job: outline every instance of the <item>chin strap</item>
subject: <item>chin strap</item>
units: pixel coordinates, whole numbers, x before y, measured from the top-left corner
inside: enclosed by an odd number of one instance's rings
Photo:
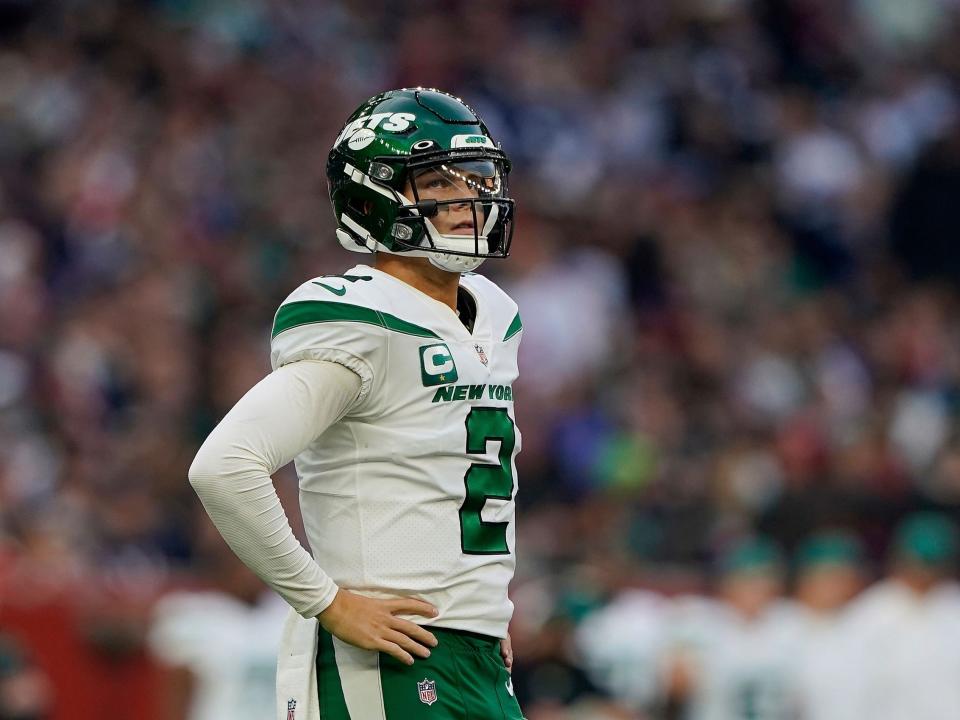
[[[432,265],[444,271],[457,273],[470,272],[479,267],[486,258],[480,257],[462,256],[445,253],[435,252],[431,252],[426,255]]]
[[[426,257],[434,267],[449,272],[461,273],[473,271],[486,259],[481,257],[462,256],[434,251],[420,250],[411,250],[400,253],[391,251],[373,238],[364,228],[344,214],[342,218],[343,223],[353,231],[356,235],[341,229],[336,229],[336,235],[343,248],[355,252],[374,254],[380,252],[402,256],[413,257]]]

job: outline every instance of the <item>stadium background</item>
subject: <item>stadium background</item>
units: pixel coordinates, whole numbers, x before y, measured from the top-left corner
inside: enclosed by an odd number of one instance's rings
[[[268,368],[268,331],[275,307],[303,278],[341,270],[356,261],[336,244],[325,188],[324,159],[344,117],[364,98],[389,86],[422,85],[450,89],[475,106],[514,160],[511,190],[520,208],[512,258],[483,267],[519,301],[525,325],[516,408],[521,429],[516,645],[519,685],[530,718],[558,717],[593,692],[570,640],[580,619],[627,587],[672,593],[710,591],[719,557],[739,540],[762,533],[789,554],[818,527],[847,527],[865,542],[868,574],[881,577],[893,526],[914,510],[935,508],[960,518],[960,443],[954,426],[960,400],[960,249],[960,130],[956,81],[960,67],[956,0],[643,0],[526,0],[514,2],[288,2],[284,0],[0,0],[0,632],[0,683],[26,675],[55,719],[161,717],[165,680],[144,643],[155,599],[170,587],[205,586],[228,575],[229,561],[186,480],[186,469],[208,429]],[[295,480],[289,467],[277,477],[286,506],[295,514]]]

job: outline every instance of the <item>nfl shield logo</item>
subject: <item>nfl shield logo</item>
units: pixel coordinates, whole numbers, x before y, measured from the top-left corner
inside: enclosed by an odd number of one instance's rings
[[[297,702],[295,699],[288,699],[287,716],[287,720],[295,720],[295,710]]]
[[[485,366],[488,364],[488,359],[482,346],[478,344],[475,344],[475,349],[482,364]]]
[[[420,701],[429,706],[437,701],[436,682],[425,678],[422,682],[417,682]]]

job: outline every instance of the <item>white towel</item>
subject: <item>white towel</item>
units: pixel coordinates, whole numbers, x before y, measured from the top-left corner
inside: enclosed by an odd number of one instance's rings
[[[320,720],[316,667],[318,628],[318,621],[314,618],[305,619],[291,608],[284,625],[277,665],[277,720]]]

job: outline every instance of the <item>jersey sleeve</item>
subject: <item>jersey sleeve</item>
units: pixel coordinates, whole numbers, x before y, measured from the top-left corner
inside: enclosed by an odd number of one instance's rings
[[[343,365],[361,378],[361,386],[358,402],[365,397],[374,383],[384,350],[384,337],[377,327],[378,313],[354,293],[346,293],[343,301],[314,281],[301,286],[283,302],[275,315],[271,339],[271,364],[273,369],[302,360],[328,361]]]

